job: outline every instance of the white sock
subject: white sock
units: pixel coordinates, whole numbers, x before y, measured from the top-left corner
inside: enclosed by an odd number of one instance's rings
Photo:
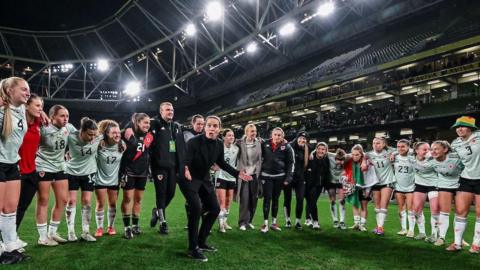
[[[386,219],[387,213],[387,209],[380,209],[379,211],[377,223],[378,226],[383,228],[384,226],[385,221]]]
[[[67,205],[65,210],[66,214],[66,219],[68,232],[69,234],[74,232],[75,230],[75,222],[76,210],[76,206],[71,206]]]
[[[272,218],[272,224],[277,224],[277,218]]]
[[[448,231],[449,223],[449,213],[441,212],[440,211],[438,227],[439,227],[439,237],[443,239],[445,239],[447,231]]]
[[[330,210],[332,218],[332,219],[334,222],[338,222],[336,207],[336,202],[334,201],[335,202],[331,202],[330,206]]]
[[[16,222],[16,212],[11,213],[7,214],[3,213],[2,212],[0,216],[1,222],[0,221],[1,227],[1,234],[4,244],[8,247],[9,243],[13,243],[17,241]]]
[[[409,231],[413,233],[415,228],[415,215],[413,211],[408,211],[408,219]]]
[[[47,232],[48,228],[47,223],[43,223],[45,224],[37,224],[37,228],[39,235],[39,239],[42,241],[46,241],[48,237]]]
[[[422,210],[421,214],[416,214],[415,217],[417,226],[420,234],[425,234],[425,218]]]
[[[379,222],[380,218],[379,216],[380,210],[379,208],[375,208],[375,213],[377,225],[377,227],[380,227]]]
[[[113,227],[115,222],[116,212],[116,208],[114,207],[109,207],[108,212],[108,225],[109,227]]]
[[[366,223],[366,218],[361,217],[360,219],[360,223],[361,225],[365,225]]]
[[[466,228],[467,223],[467,219],[463,217],[459,217],[457,216],[455,217],[454,234],[454,241],[457,246],[462,246],[463,235]]]
[[[225,209],[224,213],[224,217],[223,222],[226,223],[228,218],[229,213],[229,209]]]
[[[264,220],[264,225],[267,226],[268,226],[268,220]]]
[[[220,227],[221,226],[223,225],[224,215],[224,209],[221,209],[221,210],[218,217]]]
[[[402,231],[406,231],[407,229],[407,212],[404,210],[399,213],[401,224],[401,229]]]
[[[480,217],[477,217],[475,225],[474,235],[472,245],[480,246]]]
[[[298,218],[297,217],[295,223],[298,224],[302,223],[300,222],[302,221]]]
[[[343,223],[345,222],[345,201],[344,199],[340,201],[339,214],[340,212],[340,222]]]
[[[89,228],[91,217],[91,206],[87,205],[86,206],[82,206],[82,232],[85,233],[89,233]]]
[[[104,222],[104,210],[100,210],[102,211],[95,211],[95,213],[97,229],[99,228],[103,228]]]
[[[354,225],[359,225],[361,221],[361,220],[360,216],[356,215],[354,215]]]
[[[58,226],[59,228],[60,221],[56,221],[50,220],[50,223],[48,229],[48,234],[46,234],[50,237],[57,234]]]
[[[431,218],[431,226],[432,230],[431,234],[435,237],[438,237],[439,218],[439,216],[438,214],[434,215],[432,213]]]

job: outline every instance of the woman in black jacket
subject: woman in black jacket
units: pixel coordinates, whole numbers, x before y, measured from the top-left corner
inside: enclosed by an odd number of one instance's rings
[[[214,247],[207,245],[207,238],[212,227],[219,214],[220,209],[213,184],[210,179],[210,169],[213,164],[217,164],[221,169],[227,172],[234,177],[238,177],[246,181],[252,180],[252,177],[231,167],[224,159],[224,150],[222,141],[217,138],[221,128],[221,120],[216,116],[210,116],[206,118],[205,133],[194,137],[188,140],[185,163],[185,179],[179,180],[179,186],[189,206],[187,213],[188,221],[188,230],[189,248],[188,255],[194,259],[204,261],[208,260],[202,251],[217,251]],[[199,223],[202,212],[202,207],[205,213],[202,219],[202,224],[199,231]]]
[[[315,153],[312,160],[309,161],[307,169],[306,178],[306,186],[307,202],[310,213],[313,220],[313,229],[321,229],[318,221],[318,215],[317,202],[320,195],[325,184],[330,182],[330,171],[329,169],[330,165],[329,160],[327,154],[328,148],[327,144],[323,142],[319,142],[316,147]]]
[[[262,154],[263,160],[260,179],[263,185],[263,189],[264,201],[263,205],[264,223],[261,228],[261,233],[267,233],[269,229],[268,224],[268,220],[271,204],[272,212],[272,224],[270,228],[275,231],[281,231],[276,219],[278,211],[278,205],[279,197],[283,187],[292,182],[292,177],[294,169],[294,153],[290,145],[284,141],[284,131],[278,127],[272,130],[271,139],[262,143]]]
[[[296,202],[296,213],[295,229],[301,229],[301,219],[303,208],[303,204],[305,193],[305,170],[308,164],[308,157],[309,153],[308,144],[308,133],[304,131],[300,131],[297,135],[294,141],[293,140],[290,144],[294,152],[295,160],[295,167],[293,175],[292,182],[285,186],[284,187],[284,208],[286,220],[286,227],[290,228],[292,225],[290,217],[291,208],[292,192],[293,188],[295,190]]]

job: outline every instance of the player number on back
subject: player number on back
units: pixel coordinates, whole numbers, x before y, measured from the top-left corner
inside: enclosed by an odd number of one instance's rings
[[[471,146],[466,146],[467,154],[468,155],[472,155],[473,154]]]
[[[108,156],[106,160],[107,164],[114,164],[117,159],[117,157],[113,156],[112,157]]]
[[[376,167],[379,168],[384,168],[385,166],[383,161],[377,161],[376,163]]]
[[[24,129],[23,119],[20,119],[18,122],[17,126],[23,131]]]
[[[60,148],[60,150],[65,148],[65,141],[63,140],[59,140],[61,141],[56,141],[55,144],[55,150],[59,150]]]
[[[83,151],[85,150],[82,148],[81,148],[81,155],[83,156],[88,155],[92,155],[92,153],[91,148],[88,148],[87,151]]]

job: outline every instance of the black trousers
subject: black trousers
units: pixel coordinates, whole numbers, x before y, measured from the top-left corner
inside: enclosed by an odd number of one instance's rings
[[[213,184],[203,181],[194,179],[189,183],[182,183],[180,187],[188,205],[187,211],[188,225],[188,232],[189,250],[193,250],[197,249],[199,245],[205,245],[210,231],[220,212],[220,207],[216,195]],[[203,220],[199,230],[200,217]]]
[[[299,178],[293,180],[293,182],[286,186],[284,186],[284,206],[286,213],[286,217],[290,217],[291,209],[292,191],[294,190],[295,191],[296,201],[296,218],[301,219],[303,210],[303,205],[305,190],[305,183],[303,179]]]
[[[278,209],[279,199],[282,189],[284,185],[284,181],[285,177],[283,175],[282,177],[270,178],[261,177],[262,182],[263,186],[263,191],[264,197],[263,208],[264,220],[268,220],[270,209],[270,205],[271,207],[272,217],[275,218],[277,217]]]
[[[317,202],[323,188],[323,187],[319,185],[317,186],[309,186],[308,188],[307,201],[308,209],[310,212],[311,217],[313,221],[318,221],[318,213]]]
[[[17,209],[17,214],[16,225],[18,230],[25,214],[35,195],[38,189],[38,176],[36,172],[21,176],[21,188],[18,206]]]
[[[176,172],[175,167],[171,169],[159,169],[158,171],[156,168],[153,172],[153,178],[155,190],[156,200],[156,209],[162,209],[165,217],[165,210],[168,206],[173,198],[175,194],[176,186]]]

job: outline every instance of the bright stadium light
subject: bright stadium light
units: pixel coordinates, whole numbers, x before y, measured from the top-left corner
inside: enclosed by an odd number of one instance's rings
[[[252,53],[256,52],[258,48],[258,44],[255,42],[253,41],[251,42],[247,45],[246,50],[248,53]]]
[[[125,94],[132,97],[138,95],[141,89],[141,85],[140,82],[136,81],[131,81],[127,83],[125,88],[124,93]]]
[[[218,1],[212,1],[208,3],[205,10],[206,17],[211,21],[217,21],[221,19],[223,15],[224,9],[223,5]]]
[[[317,11],[317,14],[321,17],[326,17],[331,14],[332,14],[335,8],[335,6],[333,2],[329,1],[320,5]]]
[[[106,71],[108,70],[110,66],[108,61],[104,59],[99,59],[97,62],[97,69],[102,72]]]
[[[187,36],[191,37],[195,35],[197,30],[196,29],[195,25],[193,23],[189,23],[186,27],[184,31],[185,31],[186,36]]]
[[[279,34],[282,36],[287,36],[291,35],[295,32],[296,28],[294,23],[293,22],[289,22],[285,24],[279,29]]]

